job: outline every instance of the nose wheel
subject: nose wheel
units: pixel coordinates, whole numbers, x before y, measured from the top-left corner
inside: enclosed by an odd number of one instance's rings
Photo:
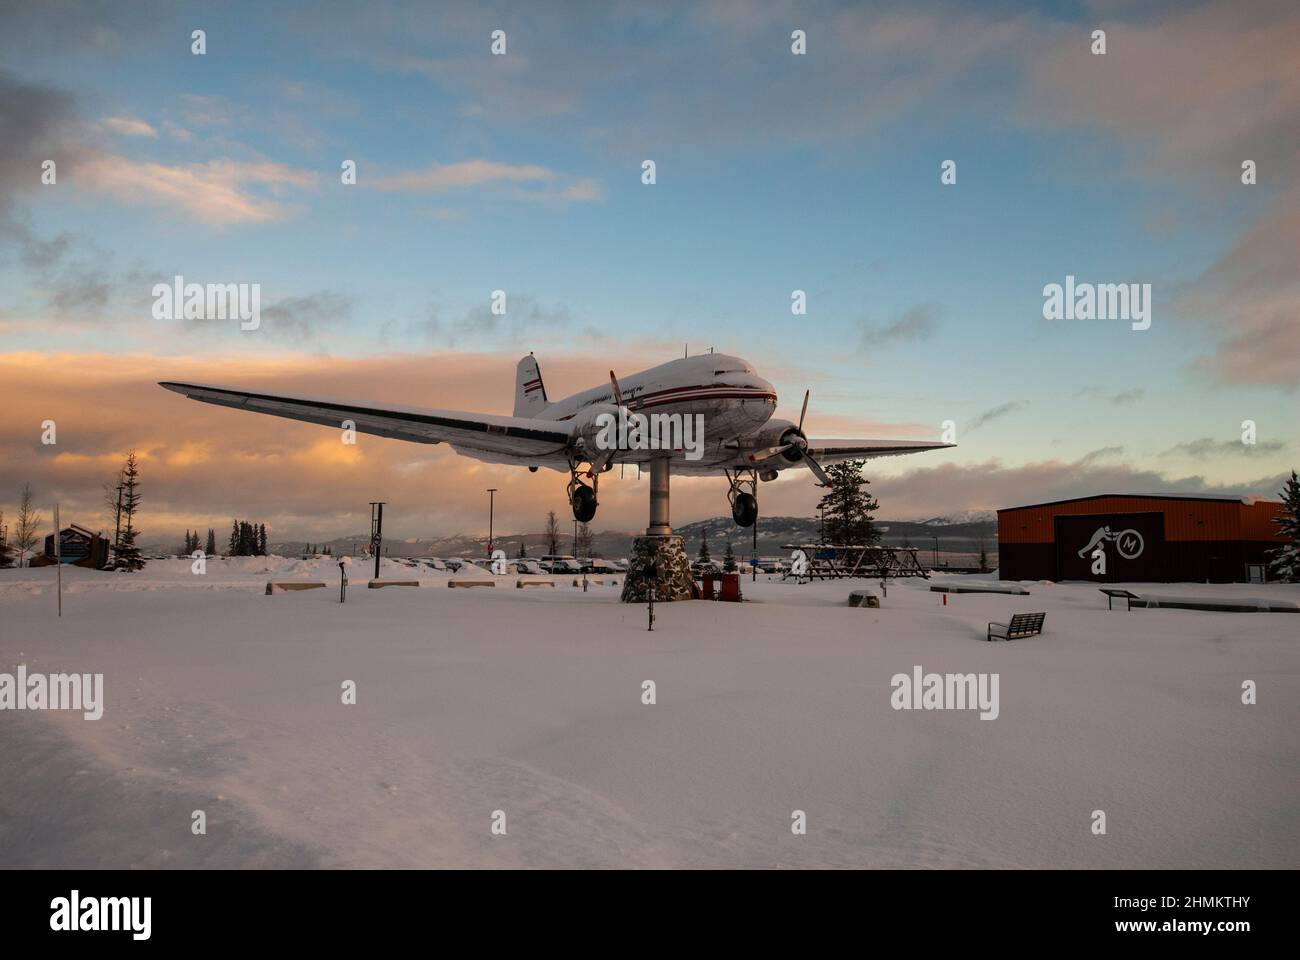
[[[736,471],[725,471],[730,485],[728,497],[732,510],[733,521],[740,527],[751,527],[756,523],[758,512],[758,505],[756,497],[757,479],[757,471],[737,469]]]

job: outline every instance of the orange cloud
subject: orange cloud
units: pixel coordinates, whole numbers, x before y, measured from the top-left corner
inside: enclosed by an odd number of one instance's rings
[[[272,162],[251,163],[223,160],[185,165],[168,165],[151,162],[137,162],[118,155],[102,154],[83,162],[78,173],[80,181],[125,201],[150,203],[174,208],[213,225],[279,220],[287,214],[285,206],[252,189],[254,185],[275,191],[286,186],[305,187],[315,183],[315,174]]]

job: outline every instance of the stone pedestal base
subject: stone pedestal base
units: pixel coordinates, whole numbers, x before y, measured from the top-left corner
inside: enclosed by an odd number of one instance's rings
[[[644,536],[636,538],[633,543],[629,569],[627,573],[621,597],[622,602],[643,603],[649,599],[649,580],[645,572],[647,565],[653,562],[657,568],[657,576],[654,582],[656,603],[692,599],[694,595],[694,582],[681,535],[660,536]]]

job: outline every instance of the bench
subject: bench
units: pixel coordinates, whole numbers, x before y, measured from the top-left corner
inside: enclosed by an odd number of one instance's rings
[[[1007,640],[1025,638],[1041,634],[1045,617],[1045,611],[1036,613],[1015,614],[1007,624],[989,622],[986,640],[990,641],[996,638]]]
[[[488,579],[449,579],[448,584],[449,588],[464,587],[496,587],[496,581]]]
[[[1131,611],[1132,607],[1132,601],[1141,599],[1139,596],[1125,589],[1119,588],[1099,588],[1101,592],[1108,596],[1108,610],[1113,609],[1113,599],[1120,598],[1126,599],[1127,609]]]
[[[868,591],[853,591],[849,594],[848,603],[849,607],[861,607],[880,608],[880,599],[875,593]]]
[[[276,592],[283,592],[307,590],[318,588],[324,588],[326,585],[324,581],[270,581],[266,583],[265,595],[271,595]]]
[[[556,583],[552,580],[530,580],[518,579],[515,586],[520,589],[536,587],[545,587],[554,588]]]

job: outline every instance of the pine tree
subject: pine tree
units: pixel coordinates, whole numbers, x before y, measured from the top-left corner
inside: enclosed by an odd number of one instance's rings
[[[736,556],[729,540],[726,545],[726,550],[724,556],[723,568],[724,572],[736,572],[738,568]]]
[[[711,561],[711,557],[707,540],[707,530],[702,530],[701,535],[700,547],[698,551],[697,558],[701,563],[707,563]]]
[[[240,533],[240,523],[237,519],[232,521],[232,528],[228,544],[227,556],[233,557],[239,555]]]
[[[825,469],[831,482],[829,491],[821,499],[818,506],[825,511],[825,536],[828,543],[846,546],[869,546],[880,541],[880,534],[875,528],[872,515],[879,505],[865,488],[870,483],[860,472],[865,460],[840,462]]]
[[[115,549],[115,569],[127,572],[134,572],[143,568],[144,562],[135,541],[141,533],[134,525],[135,516],[142,499],[140,492],[138,460],[135,452],[132,448],[128,453],[127,459],[122,470],[122,528],[119,535],[119,542]]]
[[[211,556],[215,556],[216,552],[215,531],[211,528],[208,529],[205,551],[206,555]]]
[[[517,559],[523,559],[527,557],[526,543],[521,539],[518,550]]]
[[[979,554],[979,572],[984,573],[989,571],[987,547],[984,541],[981,540]]]
[[[267,530],[264,523],[259,525],[258,530],[257,553],[262,556],[268,556]]]
[[[1270,575],[1277,580],[1290,583],[1300,582],[1300,482],[1294,469],[1279,495],[1283,502],[1283,511],[1274,521],[1278,528],[1278,535],[1289,542],[1265,552],[1269,560]]]

